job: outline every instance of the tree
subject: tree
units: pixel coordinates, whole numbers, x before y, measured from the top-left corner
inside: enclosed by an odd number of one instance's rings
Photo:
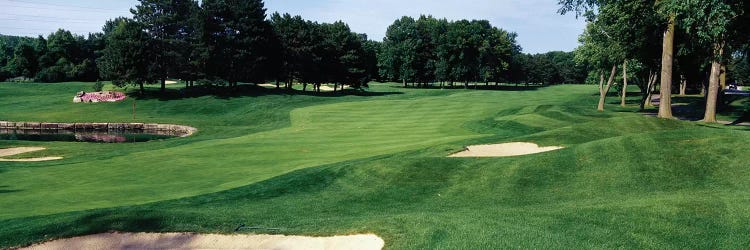
[[[479,74],[479,52],[480,36],[477,30],[483,24],[473,23],[467,20],[461,20],[453,23],[449,26],[447,34],[447,41],[451,49],[449,53],[450,63],[453,67],[451,71],[452,73],[452,79],[463,82],[464,86],[468,88],[468,83],[477,79]]]
[[[116,86],[122,87],[128,84],[139,86],[142,94],[144,93],[144,84],[151,83],[158,79],[158,74],[153,72],[154,69],[150,61],[152,57],[149,47],[151,43],[151,38],[147,33],[143,31],[143,26],[138,22],[128,19],[121,19],[111,32],[107,36],[106,48],[102,51],[102,56],[98,61],[101,77],[105,79],[111,79]]]
[[[362,46],[363,51],[360,60],[363,62],[365,70],[365,78],[369,80],[382,81],[382,79],[379,73],[378,65],[378,61],[377,54],[381,51],[382,47],[382,43],[375,41],[369,40],[365,34],[360,35]]]
[[[392,80],[399,80],[406,86],[408,82],[415,80],[417,73],[417,53],[416,49],[418,45],[416,38],[417,31],[415,21],[413,18],[405,16],[400,19],[396,20],[392,25],[388,27],[384,41],[384,49],[381,54],[379,61],[381,68],[381,74]]]
[[[270,41],[272,41],[273,31],[269,22],[265,20],[266,16],[263,2],[259,0],[236,1],[228,0],[204,0],[202,6],[206,15],[207,44],[209,57],[207,68],[207,75],[227,80],[231,86],[236,86],[238,81],[253,82],[263,82],[268,76],[267,63],[272,53]]]
[[[618,44],[612,41],[601,23],[593,22],[589,22],[585,31],[578,40],[583,44],[576,50],[576,59],[581,63],[592,65],[600,70],[599,73],[600,78],[599,85],[600,98],[597,110],[603,111],[606,97],[613,84],[617,69],[617,65],[623,60],[623,53]],[[607,66],[611,66],[611,72],[606,85],[604,85],[605,74]]]
[[[735,82],[740,85],[745,85],[750,84],[750,62],[748,61],[748,57],[746,53],[740,52],[735,55],[732,59],[729,65],[730,79],[729,82]]]
[[[618,44],[624,60],[636,59],[639,64],[648,67],[638,67],[642,70],[648,69],[649,75],[647,80],[642,80],[641,89],[643,96],[642,107],[648,102],[652,88],[649,83],[657,79],[661,79],[661,97],[659,113],[660,118],[671,118],[672,71],[674,58],[674,46],[675,24],[679,15],[684,12],[683,1],[664,0],[648,1],[619,1],[597,0],[560,0],[560,13],[575,12],[577,16],[583,14],[603,28],[609,36],[611,42]],[[657,39],[653,35],[660,32],[661,48],[661,77],[652,77],[653,68],[658,66],[652,65],[653,59],[657,53],[653,48]],[[646,75],[642,72],[635,72],[639,75]]]
[[[285,87],[291,89],[292,84],[295,79],[299,79],[301,74],[305,59],[309,59],[312,51],[311,41],[308,36],[310,31],[307,25],[308,23],[299,16],[292,17],[289,13],[281,15],[278,12],[271,15],[270,20],[276,39],[280,45],[277,54],[279,58],[279,69],[276,73],[277,85],[279,80],[285,82]]]
[[[711,72],[709,78],[709,84],[706,99],[706,106],[703,122],[716,122],[716,114],[717,104],[719,97],[721,76],[725,70],[727,53],[731,48],[737,39],[746,42],[748,31],[746,25],[750,9],[750,4],[741,1],[709,0],[707,1],[687,1],[680,6],[690,11],[685,11],[683,19],[684,25],[689,33],[692,33],[698,40],[707,44],[711,44],[712,51],[711,62]]]
[[[19,76],[23,76],[28,78],[32,78],[36,75],[38,68],[38,56],[36,51],[32,45],[24,43],[16,47],[13,54],[13,57],[8,64],[8,67],[13,75]]]
[[[190,25],[190,19],[197,8],[197,2],[190,0],[139,0],[139,4],[135,8],[130,10],[134,19],[142,24],[144,30],[151,38],[153,61],[151,66],[161,82],[161,92],[165,91],[167,76],[178,76],[183,72],[182,68],[188,67],[190,55],[190,43],[189,39],[194,31],[194,27]]]

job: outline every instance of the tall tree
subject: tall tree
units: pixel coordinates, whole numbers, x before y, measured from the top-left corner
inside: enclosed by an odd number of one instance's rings
[[[624,59],[622,50],[619,44],[613,41],[606,31],[605,27],[600,26],[603,24],[596,22],[589,22],[584,33],[579,39],[582,44],[576,51],[576,57],[579,62],[589,64],[599,69],[599,90],[600,94],[599,103],[597,109],[603,112],[606,97],[613,84],[617,69],[617,65]],[[604,85],[604,78],[608,67],[612,67],[606,85]]]
[[[151,66],[161,82],[161,91],[164,92],[166,87],[166,79],[170,76],[178,76],[181,72],[180,68],[184,67],[188,64],[187,59],[189,56],[189,43],[188,39],[192,31],[189,20],[192,15],[191,12],[196,10],[197,2],[190,0],[139,0],[139,4],[135,8],[131,10],[135,20],[143,24],[144,31],[151,37],[154,60]]]
[[[393,80],[400,80],[406,86],[408,82],[416,80],[417,74],[418,65],[417,60],[417,52],[416,48],[418,47],[416,21],[410,17],[405,16],[395,21],[390,27],[388,27],[384,41],[384,48],[379,61],[382,70],[381,74]]]
[[[36,51],[33,46],[29,44],[24,43],[19,45],[15,48],[13,56],[8,65],[8,67],[13,74],[19,76],[23,76],[28,78],[32,78],[36,75],[38,68],[38,56]]]
[[[732,50],[732,45],[738,40],[745,42],[748,34],[747,25],[750,9],[750,5],[742,1],[718,0],[709,0],[705,1],[685,1],[681,6],[686,9],[683,19],[687,32],[693,34],[701,41],[711,45],[712,56],[710,57],[711,65],[704,118],[703,122],[716,122],[716,112],[723,72],[725,72],[727,56],[727,52]]]
[[[270,19],[276,38],[280,44],[278,56],[279,56],[279,69],[276,74],[277,80],[284,81],[286,88],[291,89],[293,81],[301,79],[304,69],[312,64],[314,41],[312,37],[311,23],[305,20],[300,16],[292,16],[288,14],[273,13]]]
[[[98,63],[102,79],[110,79],[115,85],[120,87],[130,84],[139,86],[141,93],[144,93],[144,84],[151,83],[158,79],[158,75],[153,73],[150,61],[152,57],[149,47],[151,43],[151,38],[147,33],[143,31],[143,27],[140,23],[133,20],[125,19],[119,19],[113,30],[106,36],[107,42]]]
[[[267,63],[272,52],[270,42],[273,36],[271,25],[266,19],[266,10],[261,0],[204,0],[202,6],[206,14],[207,45],[210,49],[207,70],[210,76],[221,78],[227,80],[231,86],[236,86],[238,81],[253,82],[263,82],[268,76]]]

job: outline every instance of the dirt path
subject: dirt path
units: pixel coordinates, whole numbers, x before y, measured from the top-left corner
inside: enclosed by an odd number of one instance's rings
[[[272,235],[228,235],[181,233],[105,233],[52,241],[21,249],[47,250],[56,249],[330,249],[375,250],[384,248],[384,241],[376,235],[359,235],[324,237],[315,237]]]

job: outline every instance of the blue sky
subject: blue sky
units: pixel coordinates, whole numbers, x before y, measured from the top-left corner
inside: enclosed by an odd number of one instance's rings
[[[266,0],[266,6],[269,14],[277,11],[300,15],[307,19],[323,22],[330,22],[341,20],[349,24],[353,31],[360,33],[367,33],[371,39],[381,40],[387,27],[396,19],[404,15],[417,17],[421,14],[430,14],[438,18],[459,19],[486,19],[496,26],[519,34],[518,41],[526,53],[537,53],[557,50],[570,51],[577,46],[577,36],[582,33],[585,22],[570,15],[562,16],[556,13],[557,7],[557,0],[361,0]],[[106,20],[119,16],[130,16],[129,9],[138,3],[134,0],[72,0],[64,1],[42,0],[0,0],[0,34],[35,36],[39,34],[47,34],[61,27],[80,34],[99,31]]]

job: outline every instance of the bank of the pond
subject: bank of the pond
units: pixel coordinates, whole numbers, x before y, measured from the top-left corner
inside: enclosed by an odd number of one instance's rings
[[[168,124],[132,123],[57,123],[35,122],[16,122],[0,121],[0,140],[48,141],[98,142],[111,143],[142,142],[165,139],[176,137],[186,137],[191,135],[198,130],[188,126]]]

